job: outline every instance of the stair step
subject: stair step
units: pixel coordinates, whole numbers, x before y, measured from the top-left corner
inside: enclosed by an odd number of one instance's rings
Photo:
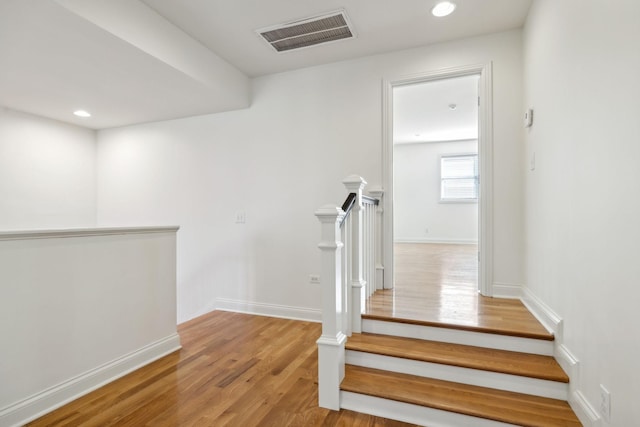
[[[489,326],[485,325],[457,323],[448,323],[444,322],[395,317],[390,316],[369,314],[363,314],[361,318],[365,319],[386,321],[443,328],[466,331],[479,332],[516,337],[553,341],[554,337],[553,333],[549,332],[536,321],[533,325],[528,324],[524,325],[505,322],[498,325]]]
[[[480,370],[534,378],[565,383],[569,383],[569,378],[553,357],[494,349],[409,338],[365,333],[361,334],[353,334],[346,343],[346,350],[357,351],[427,362]]]
[[[414,322],[396,318],[362,315],[362,331],[368,333],[443,342],[533,354],[552,356],[554,352],[554,339],[553,334],[544,335],[544,339],[483,332],[471,329],[463,329],[444,327],[440,324],[429,322]]]
[[[464,384],[350,365],[346,365],[345,377],[341,385],[342,391],[385,399],[423,407],[516,425],[533,427],[540,426],[582,426],[566,401],[552,399]]]

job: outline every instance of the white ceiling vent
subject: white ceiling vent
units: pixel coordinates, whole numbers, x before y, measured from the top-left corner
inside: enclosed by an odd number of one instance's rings
[[[326,14],[258,30],[256,30],[258,34],[264,38],[276,51],[282,52],[355,37],[355,34],[344,11],[337,11]]]

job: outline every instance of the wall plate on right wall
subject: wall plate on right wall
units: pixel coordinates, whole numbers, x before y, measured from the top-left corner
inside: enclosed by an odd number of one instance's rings
[[[527,128],[532,126],[533,122],[533,109],[530,108],[525,111],[524,118],[524,127]]]

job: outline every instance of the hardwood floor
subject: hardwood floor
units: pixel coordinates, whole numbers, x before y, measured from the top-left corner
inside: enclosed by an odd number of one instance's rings
[[[319,408],[317,402],[317,352],[315,342],[320,335],[321,324],[216,311],[179,326],[182,349],[95,391],[29,424],[31,426],[310,426],[411,426],[408,424],[345,410],[337,412]]]
[[[541,325],[519,300],[491,298],[482,296],[477,292],[477,245],[410,243],[395,244],[395,288],[376,292],[369,300],[367,304],[365,317],[374,319],[391,317],[407,323],[414,323],[542,339],[553,339],[552,335]]]

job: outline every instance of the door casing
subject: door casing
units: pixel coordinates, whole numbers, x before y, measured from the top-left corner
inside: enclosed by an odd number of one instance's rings
[[[479,213],[478,243],[479,261],[478,282],[479,292],[485,296],[493,296],[493,159],[492,80],[492,62],[437,70],[418,74],[383,78],[383,132],[382,175],[384,192],[383,243],[384,288],[392,288],[394,279],[394,255],[393,206],[393,88],[400,86],[471,75],[479,75],[479,104],[478,137],[479,171],[480,178],[478,207]]]

